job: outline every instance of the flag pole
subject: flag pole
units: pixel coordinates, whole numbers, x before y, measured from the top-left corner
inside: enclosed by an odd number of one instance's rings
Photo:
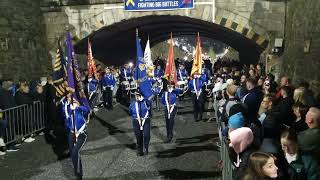
[[[77,142],[76,131],[75,118],[74,120],[75,116],[75,111],[72,109],[71,108],[72,116],[73,128],[74,134],[73,132],[74,136],[74,145]],[[72,51],[72,46],[71,35],[70,37],[70,41],[69,41],[71,50],[70,49],[71,53],[71,64],[73,79],[75,78],[74,63],[74,59]],[[72,91],[71,98],[71,104],[73,107],[74,103],[74,98],[73,94],[74,94]],[[75,92],[76,90],[76,85],[74,90]]]

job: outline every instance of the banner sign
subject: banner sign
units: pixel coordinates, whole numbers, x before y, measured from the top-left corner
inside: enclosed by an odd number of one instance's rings
[[[125,5],[124,6],[126,11],[148,11],[165,10],[184,9],[190,9],[194,7],[194,0],[126,0],[124,1]]]

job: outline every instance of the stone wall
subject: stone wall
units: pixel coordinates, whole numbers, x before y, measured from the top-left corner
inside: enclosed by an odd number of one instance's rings
[[[39,0],[1,0],[0,5],[0,72],[5,77],[13,78],[16,80],[20,78],[24,78],[28,79],[35,78],[46,75],[50,72],[51,66],[51,59],[48,54],[46,46],[46,40],[42,15],[39,4]]]
[[[288,6],[288,13],[287,20],[285,44],[285,49],[281,69],[281,75],[288,75],[293,78],[293,81],[296,82],[300,79],[304,79],[308,81],[311,85],[314,90],[318,93],[320,89],[320,74],[319,72],[320,66],[320,1],[319,0],[291,0]],[[308,40],[311,40],[310,47],[310,52],[304,52],[304,47],[308,44]]]

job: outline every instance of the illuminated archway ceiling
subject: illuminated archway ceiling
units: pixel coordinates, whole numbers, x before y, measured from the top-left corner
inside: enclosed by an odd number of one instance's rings
[[[93,56],[107,65],[120,65],[126,63],[130,59],[135,59],[136,55],[135,39],[136,29],[137,27],[139,30],[139,36],[142,40],[142,46],[144,47],[149,35],[151,46],[163,41],[168,40],[171,31],[174,37],[186,35],[196,35],[198,31],[201,36],[206,36],[206,37],[218,40],[232,47],[238,51],[240,55],[240,61],[244,63],[250,63],[255,62],[265,47],[260,46],[250,39],[247,38],[241,34],[217,24],[188,17],[180,16],[146,16],[122,21],[102,28],[92,33],[87,37],[81,40],[75,45],[76,54],[87,54],[87,38],[90,38],[92,45]]]

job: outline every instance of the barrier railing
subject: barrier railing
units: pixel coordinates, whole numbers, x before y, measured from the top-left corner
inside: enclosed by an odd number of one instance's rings
[[[36,101],[32,104],[26,105],[22,105],[7,109],[6,109],[2,111],[3,115],[2,114],[3,117],[1,121],[6,121],[6,126],[4,138],[5,143],[8,144],[19,140],[23,137],[26,137],[31,135],[44,129],[45,125],[45,108],[44,103],[39,101]]]
[[[220,157],[222,161],[222,179],[225,180],[232,180],[233,178],[233,166],[230,160],[228,150],[228,146],[229,146],[225,140],[225,139],[222,134],[222,129],[226,128],[225,127],[225,125],[218,117],[218,113],[217,113],[219,109],[218,104],[216,98],[214,98],[214,104],[213,104],[216,120],[218,128],[219,137],[220,149]]]

